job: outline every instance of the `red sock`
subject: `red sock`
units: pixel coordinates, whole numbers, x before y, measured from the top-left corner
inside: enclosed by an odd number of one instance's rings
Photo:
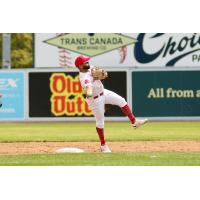
[[[128,116],[128,117],[133,125],[135,122],[135,117],[130,108],[128,105],[129,104],[125,105],[124,107],[121,107],[122,112],[127,116]]]
[[[101,144],[101,145],[105,145],[104,134],[104,130],[105,129],[96,127],[97,133],[98,133]]]

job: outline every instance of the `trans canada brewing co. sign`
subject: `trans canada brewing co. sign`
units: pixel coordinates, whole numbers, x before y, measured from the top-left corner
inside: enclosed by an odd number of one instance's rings
[[[74,67],[74,60],[76,56],[81,54],[87,56],[93,57],[92,62],[100,66],[111,67],[187,67],[200,66],[200,33],[125,33],[121,34],[111,33],[73,33],[67,34],[62,33],[58,34],[35,34],[35,67]]]

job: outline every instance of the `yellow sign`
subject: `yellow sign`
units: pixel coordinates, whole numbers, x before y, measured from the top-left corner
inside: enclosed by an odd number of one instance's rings
[[[68,33],[70,34],[65,34],[57,37],[46,40],[45,42],[51,45],[70,50],[77,53],[92,57],[95,56],[117,49],[121,47],[136,43],[136,39],[129,36],[124,35],[115,33],[95,33],[91,34],[83,33]]]
[[[73,77],[69,75],[65,75],[64,73],[55,73],[51,76],[50,81],[50,88],[52,93],[51,100],[51,112],[56,116],[61,116],[65,115],[70,116],[76,116],[74,115],[80,116],[84,115],[87,116],[91,116],[92,112],[87,103],[86,103],[83,95],[81,86],[79,80],[79,76],[77,75],[74,79]]]

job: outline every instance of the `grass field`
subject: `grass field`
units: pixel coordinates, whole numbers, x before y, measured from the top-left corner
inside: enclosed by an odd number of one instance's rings
[[[181,152],[183,153],[121,153],[103,154],[99,153],[87,154],[89,153],[81,154],[64,154],[54,155],[56,154],[48,155],[18,155],[0,156],[0,165],[3,166],[63,166],[61,165],[70,166],[200,166],[200,153],[187,153]]]
[[[83,166],[87,165],[92,166],[114,166],[182,166],[200,166],[200,152],[153,152],[143,153],[138,152],[136,153],[114,153],[108,154],[94,153],[72,154],[51,154],[17,155],[0,155],[0,165],[7,166],[14,166],[19,165],[24,166],[41,166],[56,165]],[[94,123],[0,123],[0,143],[15,142],[50,141],[98,141]],[[114,123],[106,123],[106,137],[107,141],[183,141],[200,141],[200,122],[153,122],[149,123],[137,130],[135,130],[126,122]]]
[[[94,123],[11,123],[0,124],[0,142],[7,142],[48,141],[98,141]],[[125,122],[117,122],[113,123],[109,122],[111,123],[106,123],[105,132],[106,137],[108,141],[146,141],[169,140],[200,140],[200,122],[152,122],[147,124],[139,129],[135,130],[131,127],[129,123]]]

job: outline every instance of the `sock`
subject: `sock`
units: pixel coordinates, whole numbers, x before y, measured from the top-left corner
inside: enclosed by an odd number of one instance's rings
[[[104,128],[100,128],[96,127],[97,133],[98,133],[101,144],[101,145],[105,145],[104,134]]]
[[[128,117],[132,124],[136,123],[135,122],[135,117],[130,108],[127,103],[124,107],[121,107],[122,112],[127,116],[128,116]]]

